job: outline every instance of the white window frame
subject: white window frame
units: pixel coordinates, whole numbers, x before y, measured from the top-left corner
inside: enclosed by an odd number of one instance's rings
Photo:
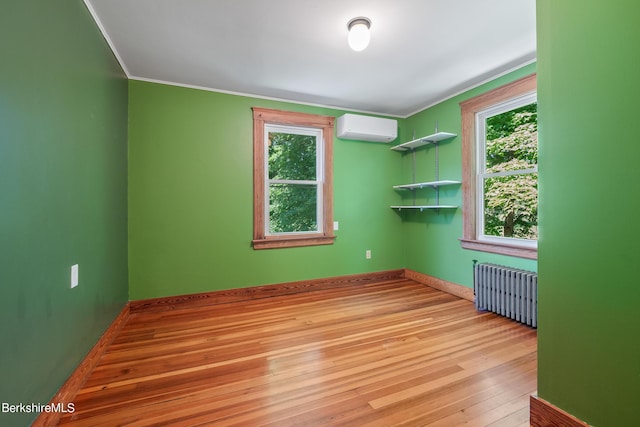
[[[264,225],[265,227],[264,232],[265,236],[280,236],[323,233],[323,210],[324,166],[324,141],[322,129],[305,127],[292,126],[264,123],[264,172],[265,190]],[[270,192],[272,184],[301,185],[316,185],[316,221],[317,229],[313,230],[290,232],[282,232],[274,233],[270,232]],[[316,151],[316,175],[315,180],[273,180],[269,179],[269,134],[272,132],[311,136],[315,137]]]
[[[516,175],[533,174],[538,172],[538,167],[509,171],[494,173],[486,173],[486,120],[494,116],[537,102],[537,94],[534,92],[505,101],[482,110],[476,113],[476,143],[478,155],[476,157],[476,198],[477,240],[484,241],[496,244],[506,244],[518,247],[531,248],[537,248],[537,239],[524,239],[512,237],[493,236],[484,234],[485,225],[484,222],[485,217],[484,194],[484,183],[486,179],[495,177]]]

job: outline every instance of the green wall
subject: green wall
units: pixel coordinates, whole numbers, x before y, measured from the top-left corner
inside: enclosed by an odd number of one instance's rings
[[[462,235],[462,209],[451,212],[394,212],[388,206],[402,202],[403,194],[393,190],[392,185],[411,182],[411,156],[389,150],[390,145],[335,139],[335,218],[340,224],[335,245],[331,246],[255,251],[249,246],[252,235],[252,105],[338,116],[342,111],[130,80],[129,183],[130,196],[129,223],[130,297],[136,299],[217,290],[406,267],[466,286],[472,287],[472,260],[500,263],[536,271],[536,261],[502,256],[462,249],[458,240]],[[460,113],[459,102],[536,71],[532,64],[399,122],[398,143],[419,136],[432,133],[437,119],[440,129],[460,134]],[[461,150],[459,137],[440,146],[440,174],[442,179],[461,179]],[[417,151],[417,180],[434,179],[434,149],[427,148]],[[462,205],[462,189],[458,186],[441,190],[442,201]],[[372,260],[364,260],[365,249],[372,249]]]
[[[462,208],[452,211],[448,210],[432,211],[402,211],[400,214],[404,220],[403,231],[403,245],[405,252],[405,267],[455,283],[470,287],[473,287],[473,259],[482,262],[491,262],[536,271],[537,267],[536,261],[462,249],[459,241],[463,233]],[[414,115],[403,121],[401,132],[401,140],[409,140],[434,133],[437,121],[439,130],[458,134],[456,138],[439,144],[439,179],[462,180],[461,117],[460,102],[535,72],[537,65],[531,64],[445,101]],[[435,148],[431,145],[416,151],[416,182],[435,180]],[[440,188],[440,203],[462,206],[462,189],[460,185]],[[402,158],[403,166],[402,182],[394,182],[393,184],[403,184],[412,182],[412,154],[395,154]],[[428,189],[419,190],[417,200],[431,205],[435,202],[435,191]],[[397,193],[398,200],[404,199],[404,204],[412,204],[409,192]]]
[[[129,81],[129,241],[130,297],[136,299],[209,291],[392,269],[403,267],[402,221],[389,207],[396,197],[388,185],[401,173],[401,161],[390,152],[388,144],[372,143],[334,139],[334,220],[340,222],[335,245],[254,251],[251,246],[253,219],[253,155],[252,106],[256,106],[337,116],[345,112],[334,110],[138,81]],[[365,259],[366,249],[372,250],[372,259]]]
[[[638,135],[637,101],[640,95],[639,4],[633,0],[589,3],[576,0],[538,0],[538,74],[540,162],[539,320],[539,395],[553,404],[594,426],[638,426],[638,403],[640,399],[640,292],[637,254],[640,230],[638,226],[640,141]]]
[[[81,0],[58,2],[39,0],[3,2],[0,18],[0,196],[0,340],[0,403],[47,403],[113,320],[127,301],[127,168],[127,83],[121,70]],[[26,425],[36,417],[36,413],[26,414],[0,414],[0,425]],[[70,290],[70,266],[77,263],[79,267],[79,287]]]

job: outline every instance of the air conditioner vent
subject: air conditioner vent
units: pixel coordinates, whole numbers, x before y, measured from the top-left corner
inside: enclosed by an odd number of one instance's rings
[[[397,120],[367,116],[352,114],[345,114],[337,118],[337,134],[338,138],[353,140],[379,142],[383,142],[387,143],[393,141],[397,136]]]

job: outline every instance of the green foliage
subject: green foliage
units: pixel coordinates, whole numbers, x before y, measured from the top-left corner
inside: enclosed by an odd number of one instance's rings
[[[270,209],[269,213],[270,217],[270,233],[294,232],[315,231],[317,230],[316,206],[317,196],[317,186],[313,185],[287,184],[272,184],[270,187]]]
[[[528,173],[489,178],[485,179],[484,185],[485,199],[485,235],[537,239],[537,214],[538,210],[537,183],[537,174]],[[537,141],[537,104],[534,103],[487,119],[486,172],[491,173],[529,169],[537,165],[538,158]]]
[[[276,180],[316,180],[316,140],[314,136],[285,133],[279,133],[271,132],[269,135],[269,179]]]
[[[271,233],[296,232],[313,231],[317,230],[317,185],[313,185],[301,183],[271,183],[269,190],[269,224]],[[316,181],[316,140],[315,136],[273,132],[269,134],[268,166],[270,180]]]
[[[488,140],[492,140],[510,135],[521,125],[528,123],[535,124],[537,128],[537,103],[533,103],[528,105],[493,116],[487,119],[486,138]]]

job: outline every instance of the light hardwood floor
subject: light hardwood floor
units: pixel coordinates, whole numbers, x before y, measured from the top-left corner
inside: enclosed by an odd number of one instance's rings
[[[490,313],[478,313],[470,302],[406,279],[400,279],[247,301],[132,315],[74,400],[76,413],[63,416],[59,425],[88,426],[214,425],[219,426],[458,426],[529,426],[529,395],[536,391],[536,330]]]

